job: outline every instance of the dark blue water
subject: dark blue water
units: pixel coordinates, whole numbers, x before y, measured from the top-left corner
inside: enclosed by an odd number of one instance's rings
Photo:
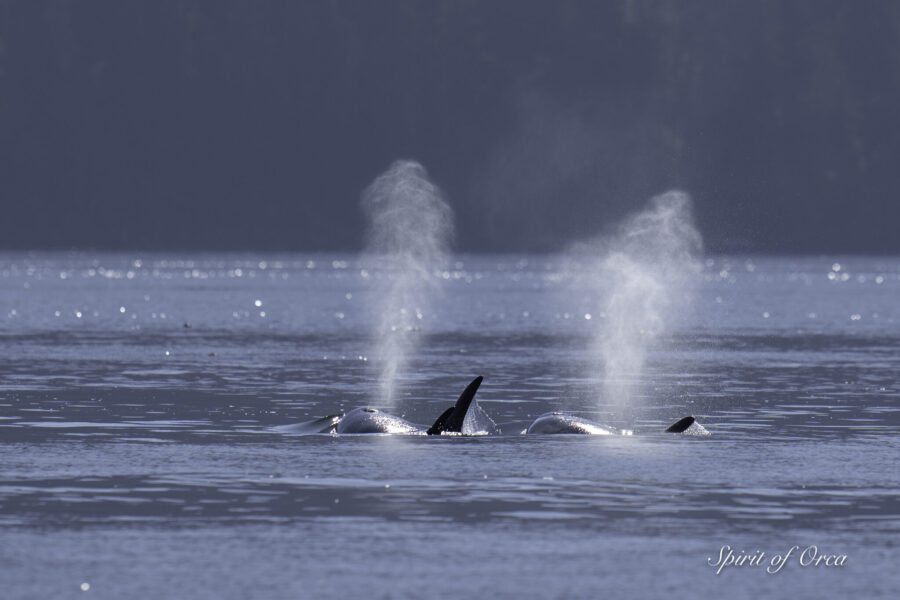
[[[562,258],[529,256],[464,256],[439,275],[441,295],[423,310],[416,351],[399,383],[404,395],[394,410],[414,422],[428,425],[478,373],[486,376],[477,398],[504,433],[478,437],[286,435],[278,427],[369,404],[376,398],[379,357],[372,355],[379,273],[347,255],[234,255],[4,254],[0,264],[0,598],[141,597],[228,598],[488,596],[499,597],[658,597],[664,594],[745,598],[898,597],[897,544],[900,527],[900,402],[900,258],[709,258],[692,303],[670,316],[671,328],[650,350],[627,415],[601,392],[594,340],[607,324],[594,287],[581,282]],[[538,414],[560,408],[635,431],[633,436],[520,436]],[[658,432],[686,413],[695,415],[714,435],[688,439]],[[766,553],[762,566],[711,567],[726,544],[736,552]],[[842,566],[801,564],[801,552],[812,545],[819,555],[846,556]],[[778,574],[766,573],[771,558],[798,545]]]

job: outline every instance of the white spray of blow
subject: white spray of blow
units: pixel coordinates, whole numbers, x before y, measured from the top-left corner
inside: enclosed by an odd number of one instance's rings
[[[420,327],[429,310],[437,290],[437,278],[432,274],[447,262],[453,231],[453,213],[439,188],[429,180],[427,172],[421,164],[413,161],[395,161],[386,172],[380,175],[362,194],[362,207],[368,219],[366,258],[370,261],[377,261],[376,298],[379,317],[374,350],[375,363],[380,367],[380,403],[390,407],[396,406],[398,381],[418,342]]]
[[[698,257],[703,243],[693,221],[690,197],[682,192],[670,191],[651,199],[644,210],[627,218],[614,235],[601,238],[589,246],[595,255],[589,262],[588,274],[601,301],[605,318],[601,320],[595,341],[596,368],[602,371],[603,398],[630,419],[634,407],[636,387],[641,381],[648,351],[670,329],[673,322],[690,309],[692,288],[700,269]]]

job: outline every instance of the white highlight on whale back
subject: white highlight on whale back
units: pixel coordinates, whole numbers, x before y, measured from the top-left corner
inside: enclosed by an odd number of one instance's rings
[[[341,434],[369,434],[373,433],[396,434],[425,434],[422,429],[399,417],[371,408],[357,408],[347,413],[340,421],[337,426],[336,433]]]
[[[556,412],[542,414],[528,427],[525,433],[532,434],[566,434],[614,435],[618,432],[613,428],[604,426],[579,416]]]

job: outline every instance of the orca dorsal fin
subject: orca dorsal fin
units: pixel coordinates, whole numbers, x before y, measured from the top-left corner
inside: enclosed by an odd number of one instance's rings
[[[455,406],[451,406],[442,413],[431,427],[427,431],[427,435],[440,435],[444,429],[446,421],[453,412],[455,410]]]
[[[688,416],[679,420],[666,429],[665,431],[669,433],[681,433],[688,429],[692,425],[693,425],[696,419],[692,416]]]
[[[478,376],[467,386],[458,399],[454,407],[448,409],[439,417],[428,431],[428,435],[436,435],[446,432],[461,432],[464,420],[477,391],[483,380],[483,376]]]

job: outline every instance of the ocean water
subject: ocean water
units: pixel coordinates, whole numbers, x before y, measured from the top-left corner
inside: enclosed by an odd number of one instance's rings
[[[0,262],[0,598],[107,598],[496,597],[507,598],[686,597],[897,598],[900,592],[896,563],[900,524],[900,381],[900,257],[708,257],[692,301],[670,317],[670,332],[650,348],[628,417],[604,394],[593,342],[606,323],[602,305],[561,256],[461,256],[437,277],[441,294],[422,311],[416,349],[397,386],[403,393],[394,411],[427,426],[477,374],[485,377],[477,399],[503,433],[473,437],[297,435],[282,427],[376,402],[379,357],[372,356],[379,278],[391,276],[348,255],[5,254]],[[633,436],[521,436],[532,419],[549,410],[565,410],[635,431]],[[671,422],[691,413],[713,434],[698,439],[659,433]],[[762,558],[719,570],[723,548]],[[788,554],[781,569],[769,574],[772,559]]]

